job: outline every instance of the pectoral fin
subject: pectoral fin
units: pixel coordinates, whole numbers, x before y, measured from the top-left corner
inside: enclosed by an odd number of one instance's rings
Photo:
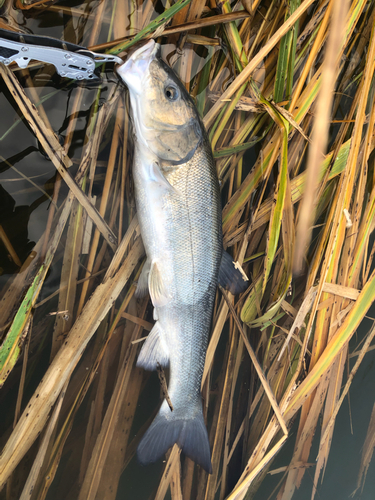
[[[173,186],[170,184],[164,175],[161,169],[159,164],[155,162],[153,162],[150,167],[150,179],[155,182],[159,184],[163,189],[168,190],[166,191],[174,190]]]
[[[233,295],[241,293],[247,289],[249,282],[248,278],[242,269],[239,263],[235,263],[232,258],[227,252],[223,250],[218,280],[221,286],[232,293]]]
[[[149,370],[156,370],[158,362],[162,366],[167,366],[169,362],[169,352],[167,344],[163,337],[163,333],[158,322],[157,321],[149,334],[140,352],[137,362],[137,366]]]
[[[154,307],[161,307],[165,305],[169,300],[163,281],[161,274],[158,267],[157,263],[151,263],[151,268],[149,274],[148,285],[151,298]]]

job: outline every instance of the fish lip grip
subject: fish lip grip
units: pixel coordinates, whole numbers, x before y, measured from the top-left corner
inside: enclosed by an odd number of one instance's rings
[[[123,63],[122,59],[116,56],[108,54],[101,54],[93,52],[84,47],[50,37],[26,34],[0,29],[0,62],[7,65],[14,61],[21,68],[26,68],[31,60],[35,60],[51,64],[55,67],[57,72],[60,76],[70,78],[76,80],[93,80],[98,78],[95,72],[96,66],[109,62],[121,64]]]

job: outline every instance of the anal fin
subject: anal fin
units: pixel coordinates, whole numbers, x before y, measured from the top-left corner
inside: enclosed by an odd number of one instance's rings
[[[249,285],[249,281],[246,275],[239,264],[234,262],[232,257],[225,251],[223,249],[223,252],[219,271],[219,275],[218,280],[221,286],[232,293],[233,295],[241,293],[245,291]]]
[[[147,259],[144,264],[138,280],[137,289],[136,287],[135,296],[138,298],[142,298],[146,296],[148,292],[148,276],[150,271],[151,263],[149,259]]]
[[[169,298],[166,292],[161,274],[158,266],[156,262],[152,262],[148,280],[149,290],[152,302],[155,307],[161,307],[167,304]]]
[[[143,345],[137,360],[137,367],[141,367],[147,370],[156,370],[158,362],[163,368],[169,364],[169,350],[166,342],[163,337],[163,333],[161,330],[159,322],[156,322],[149,334]]]

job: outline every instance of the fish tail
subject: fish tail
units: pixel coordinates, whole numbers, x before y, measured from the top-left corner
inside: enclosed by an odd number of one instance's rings
[[[211,474],[212,470],[209,441],[206,427],[204,421],[201,409],[193,418],[187,418],[173,417],[173,412],[167,417],[161,413],[157,415],[149,428],[146,432],[138,446],[137,453],[138,460],[143,466],[154,462],[163,456],[171,446],[177,443],[181,448],[183,453]]]

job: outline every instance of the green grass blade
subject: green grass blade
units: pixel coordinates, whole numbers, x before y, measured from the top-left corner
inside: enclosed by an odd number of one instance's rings
[[[287,75],[286,90],[286,99],[289,100],[292,93],[293,86],[293,82],[295,67],[296,51],[297,41],[299,29],[299,19],[291,29],[291,42],[288,63]],[[292,13],[298,8],[300,4],[300,0],[291,0],[290,5],[290,12]]]
[[[178,0],[175,4],[161,14],[144,28],[137,33],[133,38],[118,45],[108,50],[108,54],[113,54],[115,55],[129,48],[133,45],[142,40],[162,26],[166,23],[178,12],[189,4],[191,0]]]
[[[287,74],[288,63],[289,49],[291,44],[292,34],[290,30],[282,39],[280,43],[280,47],[278,60],[275,80],[274,91],[274,98],[275,102],[279,102],[283,100],[286,72]]]
[[[225,148],[220,148],[213,153],[214,158],[217,159],[225,157],[241,152],[245,151],[251,148],[259,142],[264,137],[257,137],[257,138],[251,141],[232,146],[224,147]]]
[[[276,186],[274,197],[274,206],[271,215],[266,256],[265,261],[264,278],[262,291],[264,292],[275,256],[278,244],[283,214],[286,191],[287,187],[288,165],[288,138],[289,124],[278,112],[275,107],[262,96],[258,93],[260,102],[262,102],[273,120],[278,124],[282,132],[282,144],[281,153],[280,170]]]
[[[66,201],[46,255],[44,263],[40,267],[19,308],[3,343],[0,348],[0,387],[2,386],[17,361],[21,351],[22,335],[26,324],[29,318],[52,261],[68,217],[74,197],[72,194]]]

